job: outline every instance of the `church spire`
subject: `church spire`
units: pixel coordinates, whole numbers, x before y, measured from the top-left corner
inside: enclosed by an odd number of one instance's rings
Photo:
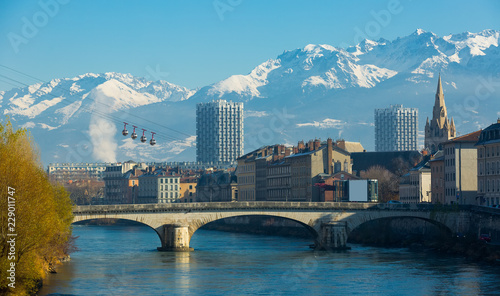
[[[429,125],[428,121],[426,122],[425,141],[425,147],[433,152],[437,151],[441,146],[442,143],[448,140],[456,135],[456,129],[455,124],[453,119],[449,120],[447,114],[447,110],[445,104],[444,97],[444,93],[440,73],[439,74],[438,83],[436,92],[435,97],[435,103],[433,109],[433,115]]]
[[[443,92],[441,80],[440,73],[439,74],[438,84],[437,88],[436,95],[444,98],[444,94]]]
[[[444,99],[444,94],[440,75],[439,73],[438,84],[437,89],[435,97],[435,102],[433,110],[433,120],[436,120],[440,128],[444,127],[445,122],[446,117],[447,119],[447,112]]]

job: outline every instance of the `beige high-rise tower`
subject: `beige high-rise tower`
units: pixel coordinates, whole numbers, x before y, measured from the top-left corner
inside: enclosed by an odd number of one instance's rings
[[[449,121],[447,114],[447,110],[445,105],[444,96],[440,74],[439,77],[437,91],[435,97],[435,103],[433,109],[433,117],[430,123],[428,117],[425,128],[425,148],[429,150],[433,153],[441,149],[442,147],[442,143],[447,141],[452,138],[456,137],[456,130],[453,118]]]

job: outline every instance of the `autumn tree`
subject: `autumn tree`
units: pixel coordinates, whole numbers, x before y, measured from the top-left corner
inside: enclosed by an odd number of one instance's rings
[[[367,170],[360,173],[361,178],[368,179],[378,179],[378,184],[379,202],[386,202],[390,200],[399,200],[399,177],[392,173],[384,167],[380,166],[372,166]]]
[[[8,118],[5,123],[0,123],[0,189],[2,193],[0,201],[0,218],[2,227],[0,235],[0,294],[24,295],[34,293],[38,284],[47,270],[65,255],[71,235],[72,205],[68,194],[62,186],[52,185],[41,165],[33,139],[25,129],[14,130]],[[7,271],[13,263],[15,264],[15,288],[9,287],[10,280]],[[14,255],[12,258],[12,245],[7,242],[15,240]]]

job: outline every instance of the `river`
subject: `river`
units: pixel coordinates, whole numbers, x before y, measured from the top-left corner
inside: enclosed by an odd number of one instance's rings
[[[307,247],[313,241],[301,238],[266,236],[203,230],[197,230],[191,241],[194,252],[179,253],[159,252],[155,249],[160,243],[158,236],[151,228],[140,226],[74,226],[74,235],[79,236],[77,243],[79,250],[71,255],[72,260],[58,267],[58,273],[49,275],[38,295],[62,294],[69,295],[295,295],[500,295],[500,267],[472,263],[458,257],[440,256],[427,252],[418,252],[405,249],[389,249],[350,245],[352,250],[344,252],[316,252]]]

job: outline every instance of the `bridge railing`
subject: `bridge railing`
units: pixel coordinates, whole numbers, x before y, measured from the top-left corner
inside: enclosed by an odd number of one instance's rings
[[[74,206],[73,213],[121,212],[170,212],[213,211],[244,210],[274,210],[303,211],[353,210],[400,210],[415,211],[457,211],[470,210],[475,206],[464,206],[452,205],[452,206],[428,204],[397,204],[375,203],[362,203],[354,202],[350,203],[342,202],[212,202],[210,203],[183,203],[161,204],[131,204],[109,205]]]

